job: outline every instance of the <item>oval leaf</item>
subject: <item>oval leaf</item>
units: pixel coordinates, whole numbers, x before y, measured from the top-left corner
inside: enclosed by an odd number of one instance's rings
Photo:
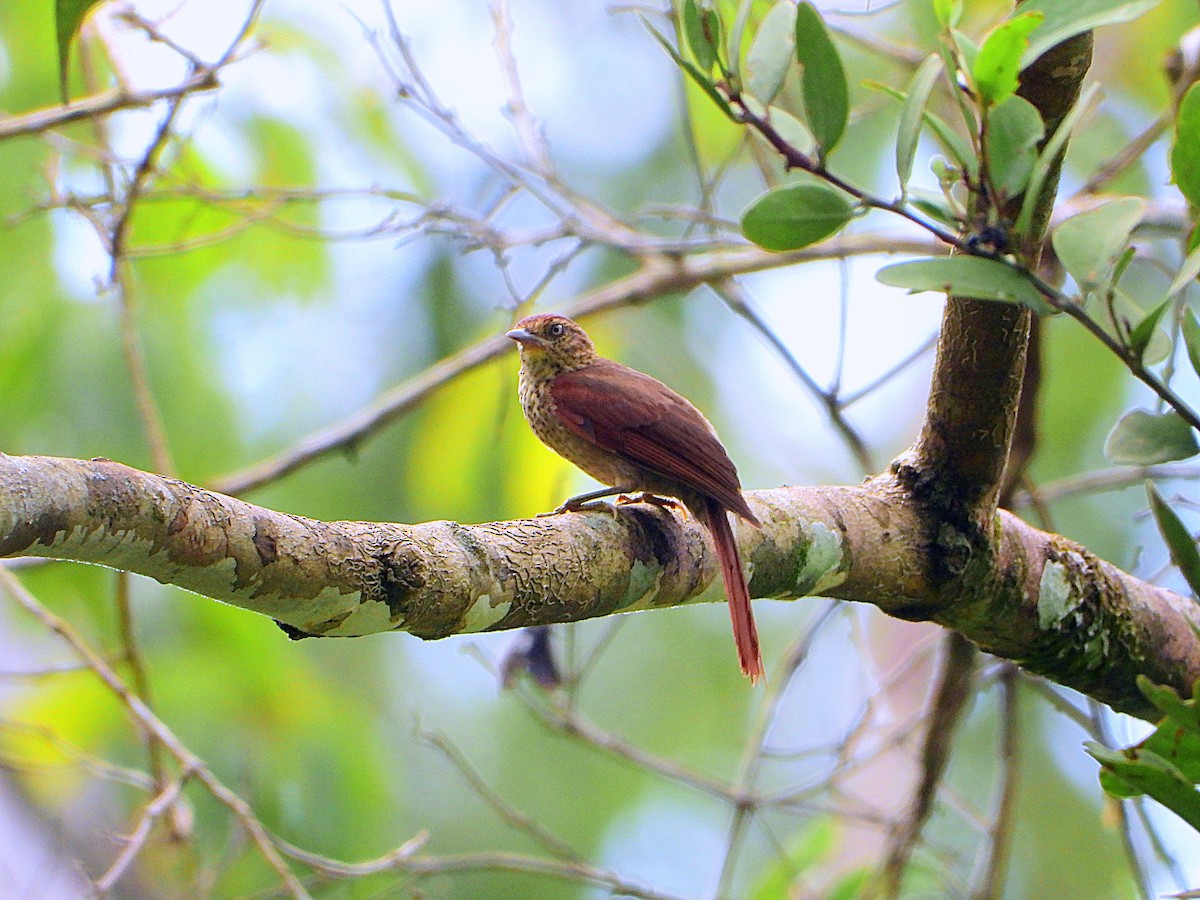
[[[906,188],[912,170],[928,100],[936,80],[942,69],[942,62],[939,54],[932,54],[924,60],[911,80],[899,121],[896,151],[896,167],[902,192]]]
[[[988,111],[987,126],[988,168],[992,187],[1005,198],[1017,197],[1026,187],[1037,157],[1037,146],[1044,135],[1044,126],[1040,115],[1033,105],[1020,96],[1012,95]]]
[[[1172,562],[1180,569],[1195,596],[1200,597],[1200,551],[1187,528],[1168,504],[1151,481],[1146,481],[1146,487],[1152,512],[1159,530],[1168,548]]]
[[[78,33],[87,14],[99,0],[56,0],[55,5],[56,30],[61,98],[65,105],[69,100],[69,92],[68,81],[70,44]]]
[[[1053,46],[1074,36],[1101,26],[1131,21],[1156,5],[1159,0],[1027,0],[1020,8],[1025,12],[1041,11],[1045,17],[1040,27],[1035,30],[1023,55],[1022,68],[1026,67]]]
[[[847,81],[839,54],[819,14],[810,2],[802,2],[796,10],[795,45],[797,59],[803,67],[802,90],[808,123],[824,155],[834,148],[843,134],[848,117],[849,105]]]
[[[779,92],[791,65],[794,52],[796,6],[789,0],[779,0],[764,17],[756,33],[746,57],[745,72],[746,85],[750,94],[765,104],[769,104]]]
[[[1047,314],[1055,311],[1035,286],[1016,269],[998,260],[972,256],[957,256],[945,258],[936,258],[893,264],[878,271],[876,277],[882,283],[908,289],[913,292],[936,291],[956,296],[1023,304],[1041,314]]]
[[[1031,174],[1022,205],[1015,227],[1016,234],[1027,234],[1031,226],[1034,210],[1038,204],[1043,185],[1055,165],[1059,155],[1077,124],[1099,99],[1100,87],[1098,83],[1091,83],[1084,89],[1070,110],[1063,118],[1048,141],[1044,145]]]
[[[1193,250],[1188,254],[1168,289],[1168,296],[1172,297],[1180,292],[1200,275],[1200,247]]]
[[[1145,201],[1136,197],[1124,197],[1108,201],[1093,209],[1067,219],[1055,229],[1052,238],[1053,245],[1062,264],[1082,288],[1106,281],[1117,259],[1124,249],[1134,228],[1142,219],[1145,209]]]
[[[1182,323],[1182,334],[1188,356],[1194,371],[1200,376],[1200,324],[1191,308],[1185,308]]]
[[[1188,90],[1180,104],[1175,125],[1175,135],[1170,157],[1170,162],[1174,181],[1184,196],[1193,207],[1200,206],[1200,84],[1193,84]]]
[[[1161,331],[1158,326],[1164,314],[1170,307],[1173,301],[1168,298],[1149,312],[1132,331],[1129,338],[1129,347],[1139,361],[1143,361],[1152,340],[1160,335],[1167,337]],[[1150,364],[1162,361],[1161,358]]]
[[[853,214],[853,207],[842,194],[819,185],[792,185],[769,191],[755,200],[743,215],[742,226],[745,236],[754,243],[766,249],[776,251],[792,250],[811,245],[835,233],[847,224]]]
[[[972,65],[971,74],[972,81],[980,97],[986,105],[993,105],[1001,102],[1016,92],[1023,53],[1029,45],[1029,35],[1044,21],[1044,13],[1034,11],[1022,13],[1000,24],[989,33]]]
[[[1106,440],[1105,454],[1113,463],[1131,465],[1150,465],[1186,459],[1195,455],[1200,449],[1192,429],[1178,414],[1172,411],[1160,414],[1138,409],[1126,413],[1116,424]]]

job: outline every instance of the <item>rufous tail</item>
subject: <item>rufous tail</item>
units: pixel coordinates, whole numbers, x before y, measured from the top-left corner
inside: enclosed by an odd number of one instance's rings
[[[706,497],[706,523],[713,538],[720,565],[731,617],[733,633],[742,672],[751,679],[752,685],[764,676],[764,671],[748,585],[742,570],[737,546],[725,507],[718,501]]]

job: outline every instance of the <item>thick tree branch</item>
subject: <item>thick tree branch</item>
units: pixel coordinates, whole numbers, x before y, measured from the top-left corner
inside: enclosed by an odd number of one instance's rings
[[[616,509],[469,526],[444,521],[413,525],[317,521],[280,513],[110,461],[0,456],[0,557],[26,555],[91,562],[133,571],[272,617],[294,635],[350,636],[400,629],[428,639],[463,633],[572,621],[621,612],[682,604],[699,597],[716,576],[716,564],[705,528],[659,507],[633,503]],[[1191,601],[1128,575],[1061,537],[1039,531],[1002,510],[992,518],[990,551],[960,545],[958,557],[938,551],[959,576],[947,583],[933,583],[924,511],[890,473],[856,487],[786,488],[749,492],[749,500],[765,527],[737,532],[754,596],[786,599],[819,595],[864,601],[900,618],[935,621],[958,631],[984,649],[1125,711],[1153,716],[1133,681],[1139,672],[1185,691],[1200,675],[1200,613]]]

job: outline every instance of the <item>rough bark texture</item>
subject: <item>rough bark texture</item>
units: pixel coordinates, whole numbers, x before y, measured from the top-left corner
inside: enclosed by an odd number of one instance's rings
[[[699,597],[718,574],[707,530],[676,512],[642,504],[543,518],[467,526],[441,521],[412,526],[356,522],[325,523],[277,512],[110,461],[0,456],[0,556],[36,556],[96,563],[137,572],[277,619],[294,635],[351,636],[399,629],[426,638],[569,621],[688,602]],[[1191,601],[1133,578],[1059,537],[1039,531],[1004,511],[990,522],[994,551],[978,554],[964,546],[953,590],[930,581],[931,555],[945,555],[923,539],[922,509],[894,478],[884,475],[858,487],[783,488],[746,494],[764,528],[738,527],[737,535],[754,596],[784,599],[820,595],[871,602],[894,616],[940,622],[987,649],[1132,714],[1153,714],[1133,683],[1137,672],[1184,690],[1200,676],[1200,615]]]

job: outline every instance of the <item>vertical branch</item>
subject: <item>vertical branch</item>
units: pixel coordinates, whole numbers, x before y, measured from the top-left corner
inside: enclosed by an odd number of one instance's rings
[[[983,878],[978,889],[972,893],[973,900],[998,900],[1003,894],[1003,879],[1011,852],[1014,833],[1018,772],[1019,727],[1018,704],[1019,669],[1011,663],[1005,663],[1000,675],[1002,702],[1000,714],[1000,754],[1001,770],[998,801],[989,835],[990,844]]]
[[[925,424],[910,457],[897,470],[916,498],[930,508],[933,522],[948,522],[972,543],[988,540],[987,526],[997,505],[1016,424],[1031,319],[1028,311],[1016,306],[949,296],[944,314]],[[1091,34],[1086,33],[1055,46],[1023,72],[1019,93],[1039,110],[1050,136],[1075,101],[1091,58]],[[1051,215],[1062,157],[1056,161],[1038,199],[1030,231],[1018,249],[1032,265],[1037,262],[1042,235]],[[998,214],[1008,216],[1023,198],[1012,198]]]
[[[922,831],[932,811],[937,792],[948,764],[957,728],[971,695],[978,652],[973,644],[956,632],[947,632],[943,639],[944,659],[931,710],[925,721],[925,739],[922,747],[920,774],[907,815],[891,835],[881,876],[881,894],[887,898],[900,897],[904,875]]]

